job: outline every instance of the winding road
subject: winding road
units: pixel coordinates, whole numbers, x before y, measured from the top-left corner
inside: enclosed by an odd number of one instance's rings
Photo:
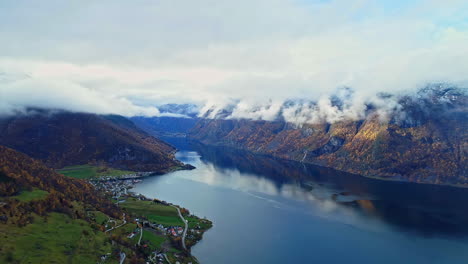
[[[125,214],[124,212],[122,217],[123,219],[123,223],[117,226],[111,228],[105,231],[106,233],[122,226],[126,224],[127,223],[125,219]]]
[[[181,213],[179,208],[173,205],[170,205],[173,207],[177,209],[179,216],[182,220],[184,222],[185,226],[183,233],[182,240],[182,245],[184,250],[187,250],[185,243],[186,234],[188,229],[188,223],[186,222],[189,222],[185,219],[184,218]]]

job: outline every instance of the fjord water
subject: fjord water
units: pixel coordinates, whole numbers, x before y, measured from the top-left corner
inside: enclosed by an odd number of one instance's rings
[[[206,233],[202,241],[193,248],[192,252],[203,264],[314,263],[468,263],[468,189],[440,186],[374,180],[318,167],[249,154],[224,148],[216,148],[188,142],[184,139],[165,139],[178,148],[177,158],[197,167],[190,171],[180,171],[145,179],[135,187],[134,191],[150,197],[162,199],[188,208],[196,215],[206,217],[214,222],[214,227]]]

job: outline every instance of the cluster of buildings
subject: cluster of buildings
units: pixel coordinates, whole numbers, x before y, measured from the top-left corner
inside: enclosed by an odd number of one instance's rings
[[[163,264],[167,263],[168,261],[166,263],[167,258],[167,256],[163,253],[161,253],[153,252],[153,255],[148,259],[154,263],[159,264]],[[179,256],[176,254],[174,254],[174,257],[178,258]],[[180,264],[180,262],[178,261],[176,261],[175,264]],[[192,262],[188,262],[188,264],[192,264]]]
[[[127,234],[127,238],[131,239],[140,233],[140,228],[137,227],[137,228],[128,235]]]
[[[171,235],[175,237],[181,236],[183,232],[184,229],[183,228],[179,226],[180,227],[173,227],[167,228],[167,231],[166,232]]]
[[[150,257],[150,260],[154,263],[160,264],[164,264],[165,262],[165,257],[163,253],[158,253],[154,252],[154,255]]]
[[[130,196],[145,201],[151,201],[168,206],[173,204],[156,199],[150,199],[140,194],[132,193],[128,191],[137,183],[142,181],[138,178],[151,175],[151,173],[136,173],[122,176],[105,176],[89,181],[96,189],[105,192],[111,193],[114,199],[118,200],[116,203],[125,202],[125,198]],[[140,235],[141,229],[144,226],[152,228],[173,237],[179,237],[183,236],[184,228],[180,226],[166,226],[156,223],[152,223],[143,219],[134,218],[139,227],[138,227],[126,236],[127,238],[132,239]],[[146,263],[151,263],[164,264],[168,262],[167,256],[165,255],[164,251],[154,251]],[[199,230],[200,226],[199,226],[194,229],[189,229],[189,238],[194,239],[196,235],[203,233]],[[100,263],[105,263],[111,253],[109,253],[103,256],[102,254]],[[174,254],[175,259],[179,259],[181,256]],[[176,260],[175,264],[180,264],[180,262]],[[121,257],[121,261],[126,258]],[[190,261],[189,264],[193,264]]]
[[[97,179],[100,180],[106,181],[109,180],[128,180],[137,179],[150,176],[156,174],[153,172],[134,172],[136,173],[122,175],[114,176],[101,176]]]
[[[90,181],[91,184],[98,190],[99,190],[111,193],[114,199],[118,199],[122,196],[124,196],[128,194],[128,190],[132,188],[133,188],[134,184],[135,184],[141,181],[142,180],[134,179],[129,179],[125,180],[96,180]]]
[[[170,226],[166,227],[161,224],[153,223],[151,223],[147,221],[146,220],[143,224],[152,228],[173,236],[176,237],[181,236],[183,233],[183,227],[179,226]]]
[[[112,193],[113,198],[117,199],[123,196],[128,194],[128,190],[132,188],[136,183],[141,182],[140,178],[150,176],[154,174],[154,172],[136,172],[136,173],[117,176],[100,176],[99,178],[95,179],[89,181],[96,189]]]

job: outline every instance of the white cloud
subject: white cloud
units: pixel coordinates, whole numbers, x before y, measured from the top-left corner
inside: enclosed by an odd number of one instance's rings
[[[126,1],[78,1],[67,2],[47,0],[36,3],[25,1],[5,1],[0,4],[0,71],[9,77],[0,77],[0,112],[27,105],[56,107],[73,110],[130,115],[140,114],[151,115],[157,114],[156,104],[193,102],[202,106],[202,110],[219,109],[235,101],[232,118],[270,119],[276,116],[282,102],[291,98],[319,100],[319,107],[297,106],[282,113],[298,121],[321,119],[334,120],[344,117],[358,118],[364,113],[363,104],[382,91],[398,93],[416,89],[429,82],[449,81],[454,83],[466,81],[468,68],[468,24],[466,20],[468,5],[465,1],[419,1],[411,3],[400,3],[393,1],[351,0],[317,1],[274,0],[236,1],[152,1],[148,0]],[[353,87],[356,93],[344,112],[333,108],[329,102],[329,95],[342,86]],[[16,76],[29,76],[26,81]]]
[[[13,110],[21,110],[25,107],[33,107],[59,109],[64,109],[72,111],[87,112],[106,114],[138,115],[152,116],[159,115],[158,109],[154,107],[143,107],[135,105],[126,98],[107,94],[100,91],[85,87],[68,80],[53,80],[38,78],[29,78],[1,84],[0,91],[2,98],[0,102],[0,111],[8,113]]]

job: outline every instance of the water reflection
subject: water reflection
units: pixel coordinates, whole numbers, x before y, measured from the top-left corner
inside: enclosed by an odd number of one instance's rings
[[[135,191],[150,197],[160,198],[189,208],[195,215],[205,216],[214,221],[214,226],[192,251],[203,264],[313,263],[468,263],[468,213],[465,209],[468,199],[468,190],[456,188],[374,180],[319,167],[254,155],[240,151],[205,146],[192,142],[170,139],[179,150],[177,157],[183,161],[195,165],[197,169],[190,171],[179,171],[161,176],[148,178],[136,186]]]
[[[245,192],[254,197],[269,201],[274,207],[292,210],[290,204],[280,201],[283,199],[305,201],[309,203],[312,209],[306,213],[310,213],[344,222],[367,229],[376,230],[371,226],[384,224],[403,231],[425,236],[456,236],[463,237],[468,236],[468,213],[465,206],[468,202],[468,190],[444,186],[424,185],[400,182],[388,182],[375,180],[316,166],[255,155],[250,153],[226,148],[204,146],[196,142],[172,142],[183,150],[177,154],[178,159],[197,165],[202,171],[196,175],[186,174],[187,178],[196,181],[211,185],[219,186]],[[195,150],[186,152],[184,149]]]

